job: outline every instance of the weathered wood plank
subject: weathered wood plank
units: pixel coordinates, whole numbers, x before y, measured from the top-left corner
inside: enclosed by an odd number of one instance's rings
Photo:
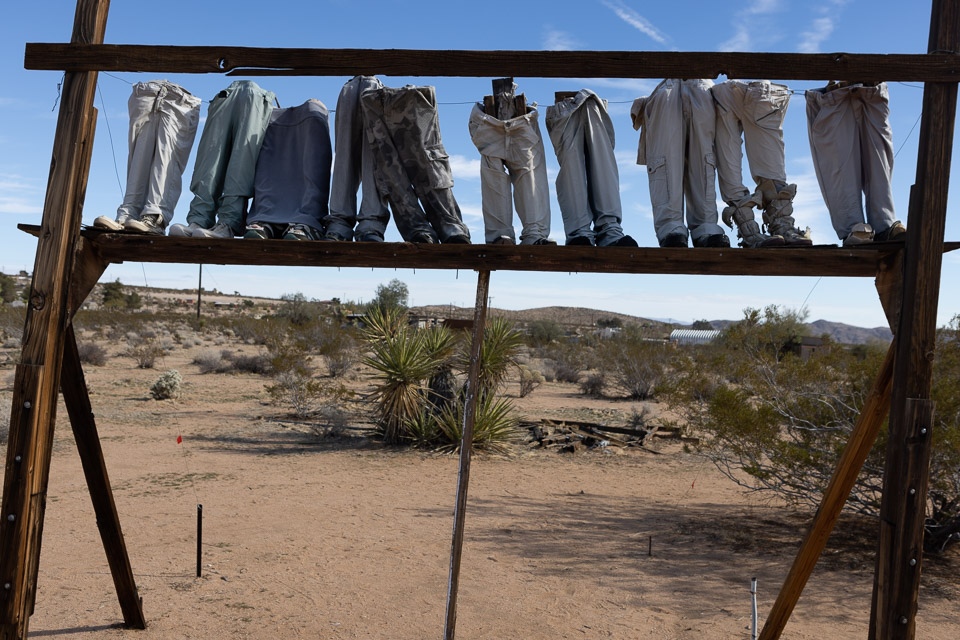
[[[125,544],[94,417],[83,373],[73,328],[71,323],[67,330],[61,376],[61,387],[65,406],[68,412],[95,514],[97,524],[117,593],[124,621],[127,626],[138,629],[147,628],[132,568]]]
[[[463,545],[466,506],[469,483],[473,436],[477,404],[479,399],[478,387],[481,349],[484,337],[485,322],[487,313],[490,271],[479,271],[478,279],[473,330],[467,381],[465,387],[464,420],[459,461],[459,467],[453,530],[444,633],[444,640],[454,640],[456,627],[458,589]]]
[[[882,536],[877,555],[869,637],[873,640],[911,640],[915,637],[917,602],[920,578],[920,555],[918,549],[922,548],[924,512],[929,478],[928,459],[932,439],[930,426],[921,435],[916,422],[926,415],[925,403],[930,399],[942,254],[957,104],[957,83],[926,83],[924,90],[915,187],[908,216],[908,233],[905,250],[905,266],[896,358],[880,517],[890,535]],[[960,0],[934,0],[932,5],[929,51],[956,51],[960,45]]]
[[[42,70],[159,72],[170,73],[229,73],[233,75],[318,75],[335,76],[370,75],[403,76],[612,78],[714,78],[718,77],[811,80],[843,79],[957,82],[960,78],[960,57],[951,54],[761,53],[721,52],[440,50],[274,48],[213,46],[97,45],[56,43],[26,43],[24,68]]]
[[[776,640],[780,638],[784,628],[834,528],[854,484],[883,424],[888,411],[896,344],[895,340],[890,346],[835,470],[825,491],[811,526],[804,539],[760,634],[760,640]]]
[[[92,144],[93,101],[97,78],[96,72],[67,72],[64,77],[62,94],[26,321],[18,377],[21,384],[15,388],[1,513],[8,514],[0,523],[0,640],[26,638],[35,595],[48,479],[65,331],[68,318],[68,294],[82,208],[80,183]],[[72,38],[75,43],[102,43],[110,0],[78,0]]]
[[[809,248],[741,249],[680,248],[501,245],[434,245],[403,243],[322,242],[306,241],[178,238],[124,233],[103,233],[88,229],[82,233],[103,260],[114,264],[127,260],[164,263],[388,268],[500,270],[513,271],[785,276],[820,276],[875,277],[879,261],[896,253],[902,245],[892,244],[866,248],[816,247]],[[36,228],[20,225],[23,230],[32,231]]]

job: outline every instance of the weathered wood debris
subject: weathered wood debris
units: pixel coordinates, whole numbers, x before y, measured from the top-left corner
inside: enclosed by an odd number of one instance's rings
[[[616,426],[585,421],[550,419],[545,418],[538,421],[523,420],[519,425],[529,431],[525,440],[529,448],[539,448],[554,449],[561,453],[577,453],[590,449],[616,447],[622,448],[637,447],[653,453],[659,453],[647,447],[654,438],[676,439],[686,442],[698,443],[698,439],[682,435],[678,427],[666,425],[654,425],[647,428]]]

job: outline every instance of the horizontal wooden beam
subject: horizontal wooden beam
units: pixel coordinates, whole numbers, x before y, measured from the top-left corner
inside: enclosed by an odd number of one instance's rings
[[[811,80],[871,80],[933,82],[957,82],[960,78],[960,56],[953,54],[904,54],[685,52],[613,51],[512,51],[268,48],[215,46],[86,45],[59,43],[26,43],[25,68],[39,70],[152,72],[161,73],[227,73],[231,75],[275,75],[340,76],[365,75],[410,76],[612,78],[714,78],[718,77]]]
[[[128,261],[161,263],[394,268],[569,272],[725,275],[876,277],[879,261],[890,256],[902,246],[896,244],[849,248],[830,246],[795,249],[782,248],[762,249],[667,249],[655,247],[629,248],[625,247],[423,244],[184,238],[106,232],[87,228],[82,233],[103,261],[114,263]],[[39,227],[19,224],[20,229],[35,235]]]

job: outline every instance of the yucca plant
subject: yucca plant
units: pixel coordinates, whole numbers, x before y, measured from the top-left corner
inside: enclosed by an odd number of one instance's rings
[[[403,425],[403,438],[411,443],[414,447],[430,447],[435,445],[441,433],[438,424],[438,420],[436,416],[429,405],[424,405],[421,409],[414,417],[405,419]]]
[[[519,420],[513,415],[514,406],[507,398],[494,398],[492,394],[487,394],[478,400],[472,442],[474,449],[504,453],[508,452],[507,443],[517,436]],[[446,407],[437,420],[437,426],[445,443],[441,448],[447,450],[456,451],[460,449],[463,435],[464,417],[464,406],[460,402]]]
[[[428,396],[431,412],[437,415],[448,405],[455,401],[457,390],[457,381],[453,371],[453,367],[459,336],[454,334],[449,328],[441,325],[431,327],[422,332],[425,350],[428,355],[437,361],[437,368],[431,373],[428,385]]]
[[[365,340],[372,342],[379,340],[385,340],[408,328],[408,321],[406,311],[400,307],[388,307],[370,306],[366,318],[366,326],[362,333]]]
[[[371,353],[363,362],[378,372],[375,376],[380,382],[372,395],[377,400],[378,422],[386,442],[396,444],[402,439],[404,422],[415,419],[427,402],[423,383],[437,367],[437,360],[427,353],[421,333],[411,331],[405,327],[393,333],[385,333],[381,338],[370,342]]]
[[[501,317],[495,317],[487,325],[481,347],[478,386],[482,398],[494,395],[503,384],[510,368],[517,365],[516,356],[523,344],[522,334],[509,321]],[[470,345],[466,344],[461,348],[458,360],[459,367],[465,372],[469,370]]]

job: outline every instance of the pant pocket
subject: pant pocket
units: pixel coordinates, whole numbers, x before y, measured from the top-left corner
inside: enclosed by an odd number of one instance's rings
[[[669,201],[669,190],[666,172],[665,157],[660,156],[655,158],[647,165],[650,189],[651,203],[655,209],[658,207],[665,206]]]
[[[768,129],[781,129],[790,95],[787,91],[773,89],[768,91],[754,92],[752,96],[755,100],[753,106],[754,121],[759,126]]]
[[[704,192],[705,204],[709,207],[711,204],[716,202],[716,161],[713,153],[706,153],[704,159],[704,181],[705,179]]]
[[[449,161],[449,157],[442,145],[435,146],[426,148],[427,165],[426,170],[428,186],[435,189],[453,188],[453,182],[452,173]]]

